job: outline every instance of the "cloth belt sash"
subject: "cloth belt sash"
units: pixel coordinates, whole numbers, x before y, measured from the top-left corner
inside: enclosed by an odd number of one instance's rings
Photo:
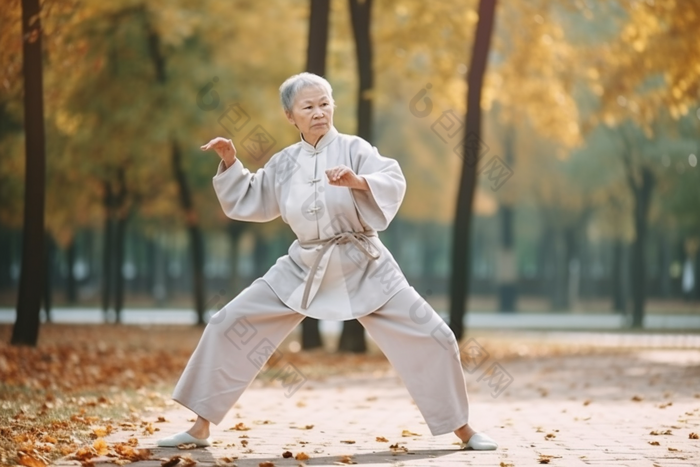
[[[317,272],[319,266],[324,256],[333,246],[350,242],[354,243],[356,247],[370,259],[375,260],[380,257],[380,253],[369,241],[368,237],[377,237],[377,232],[373,230],[366,230],[363,232],[357,232],[353,231],[347,232],[342,232],[330,238],[313,240],[303,242],[299,242],[302,247],[312,246],[322,244],[323,246],[319,251],[306,279],[306,284],[302,300],[302,309],[308,309],[308,300],[313,281]],[[375,251],[370,251],[365,245],[370,247]]]

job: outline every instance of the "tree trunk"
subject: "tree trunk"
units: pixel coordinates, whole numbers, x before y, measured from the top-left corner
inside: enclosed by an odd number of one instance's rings
[[[696,251],[694,266],[695,270],[694,279],[694,286],[693,293],[695,300],[700,300],[700,248]]]
[[[154,282],[152,292],[158,307],[163,307],[165,304],[169,294],[168,279],[168,267],[166,249],[162,242],[154,240],[154,260],[153,264],[154,268]]]
[[[437,226],[431,222],[427,222],[422,225],[420,230],[421,232],[422,250],[421,254],[422,270],[421,275],[424,282],[432,283],[437,273],[436,268],[436,264],[439,253],[439,232]]]
[[[171,162],[178,187],[181,207],[184,213],[188,232],[192,264],[192,281],[194,304],[197,317],[197,326],[206,324],[205,319],[206,307],[205,303],[204,250],[203,237],[198,217],[194,207],[193,199],[182,161],[181,149],[174,137],[171,142]],[[147,29],[149,53],[154,67],[157,82],[164,85],[167,79],[166,72],[166,60],[160,48],[160,38],[155,30],[149,26]]]
[[[349,0],[349,6],[358,67],[359,85],[357,100],[357,135],[372,144],[373,140],[372,129],[373,85],[372,43],[370,35],[372,0]],[[344,321],[338,348],[339,351],[362,353],[367,350],[364,329],[357,320]]]
[[[657,246],[658,244],[658,276],[659,290],[658,292],[660,297],[666,299],[670,297],[671,293],[671,284],[669,270],[671,259],[670,243],[665,232],[661,231],[658,235]]]
[[[550,278],[549,285],[550,289],[551,311],[561,311],[567,309],[567,295],[566,291],[568,282],[567,248],[565,242],[565,236],[560,229],[552,229],[551,233],[550,248]]]
[[[42,32],[39,0],[22,0],[22,33],[24,101],[25,169],[22,262],[15,320],[11,340],[11,345],[21,345],[36,346],[38,340],[42,292],[44,287],[46,258],[44,253],[45,231],[44,221],[46,164],[45,147],[45,131],[43,109]]]
[[[328,36],[328,22],[330,7],[330,0],[310,0],[310,11],[309,28],[307,50],[307,71],[322,76],[326,75],[326,63]],[[322,347],[323,344],[319,328],[319,320],[311,317],[305,317],[301,324],[301,341],[302,349],[307,350]]]
[[[611,281],[613,310],[624,315],[626,314],[627,306],[627,301],[626,288],[624,282],[624,265],[627,264],[624,260],[624,242],[620,239],[615,239],[613,246],[613,262],[611,275],[612,275]]]
[[[53,239],[49,233],[47,232],[45,236],[46,260],[46,269],[43,299],[45,318],[46,322],[51,322],[52,296],[52,280],[55,251],[55,247]]]
[[[86,283],[93,287],[95,283],[96,277],[95,272],[96,268],[94,250],[94,232],[91,228],[84,232],[83,243],[83,252],[87,266],[86,277],[85,275]]]
[[[204,250],[203,237],[199,223],[198,215],[194,209],[194,205],[192,196],[183,166],[181,151],[177,142],[173,139],[172,144],[172,158],[171,160],[176,181],[178,185],[180,197],[180,204],[185,216],[190,243],[190,247],[192,263],[192,278],[194,302],[194,306],[197,316],[197,325],[202,325],[206,324],[204,316],[206,311],[205,302],[204,265]]]
[[[113,271],[114,265],[113,257],[114,245],[114,208],[115,198],[111,183],[103,181],[104,189],[103,203],[104,211],[104,222],[103,231],[104,239],[102,253],[101,301],[103,314],[106,323],[108,316],[112,301],[112,289],[114,277]]]
[[[571,310],[575,308],[578,300],[578,293],[580,282],[580,262],[578,258],[578,245],[576,235],[577,226],[570,226],[564,230],[566,253],[566,261],[565,265],[566,275],[566,296],[565,310]]]
[[[373,122],[373,116],[372,112],[373,106],[373,55],[372,42],[370,37],[372,0],[349,0],[349,5],[354,39],[355,41],[359,80],[357,115],[357,122],[358,126],[357,135],[369,142],[373,142],[372,128]]]
[[[254,274],[257,278],[263,276],[267,270],[268,262],[268,251],[269,247],[267,238],[266,238],[261,234],[255,237],[255,242],[253,250]]]
[[[517,311],[517,264],[514,240],[514,210],[512,205],[501,203],[499,207],[499,211],[501,223],[501,261],[499,265],[499,287],[498,291],[499,299],[499,311],[504,312],[513,312]],[[514,161],[514,126],[508,125],[504,137],[504,159],[506,164],[512,168]]]
[[[76,244],[75,234],[69,244],[66,250],[67,276],[66,277],[66,297],[67,303],[72,305],[77,302],[77,287],[75,275]]]
[[[466,300],[469,295],[470,267],[470,236],[474,194],[476,184],[477,154],[473,154],[474,164],[468,163],[467,157],[473,152],[473,144],[475,140],[479,143],[481,136],[481,97],[484,74],[486,70],[495,14],[496,0],[479,0],[478,20],[475,32],[471,60],[467,76],[467,106],[463,146],[464,161],[463,159],[456,209],[455,219],[453,227],[451,276],[450,281],[450,316],[449,325],[458,341],[462,338],[464,331],[464,318],[466,310]]]
[[[242,235],[245,230],[245,223],[237,221],[228,222],[228,231],[231,244],[231,254],[230,258],[231,268],[230,282],[231,286],[231,294],[226,294],[234,297],[239,293],[241,281],[238,272],[238,267],[240,260],[240,240]]]
[[[155,239],[148,237],[143,238],[145,258],[145,265],[146,267],[142,275],[143,288],[145,293],[152,296],[155,289],[156,282],[157,258]]]
[[[13,259],[13,255],[12,253],[14,232],[5,229],[4,230],[0,224],[0,265],[2,265],[0,268],[0,291],[12,287],[12,278],[11,271]]]
[[[343,326],[338,346],[338,351],[342,352],[363,353],[367,350],[364,327],[360,323],[358,320],[348,320],[343,322]]]
[[[114,254],[114,265],[112,274],[114,278],[114,299],[115,323],[122,323],[122,318],[121,313],[123,309],[125,292],[123,268],[124,266],[124,256],[126,237],[126,229],[128,221],[128,214],[124,213],[119,215],[116,221],[115,227],[114,240],[115,245]]]
[[[326,63],[329,23],[330,0],[310,0],[310,12],[307,51],[307,56],[306,71],[322,76],[326,74]]]
[[[646,266],[645,249],[648,226],[648,214],[651,202],[651,198],[654,182],[654,176],[650,168],[642,166],[640,181],[633,190],[635,201],[634,217],[635,237],[632,247],[631,269],[633,306],[632,313],[632,328],[643,328],[645,301],[646,303]]]
[[[111,274],[114,280],[114,297],[115,323],[121,323],[121,312],[123,308],[124,300],[124,276],[123,272],[124,262],[124,256],[126,237],[126,229],[130,214],[130,210],[132,206],[128,206],[127,202],[128,198],[128,192],[126,178],[126,168],[122,166],[117,169],[117,180],[119,189],[114,198],[114,212],[115,216],[114,235],[114,255]]]

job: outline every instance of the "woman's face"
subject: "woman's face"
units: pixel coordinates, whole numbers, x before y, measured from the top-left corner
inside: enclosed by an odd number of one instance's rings
[[[292,108],[292,112],[285,112],[288,120],[297,127],[306,141],[314,146],[322,136],[330,129],[333,124],[333,115],[334,111],[332,102],[330,97],[323,88],[314,86],[309,86],[301,89],[296,95],[294,104]]]

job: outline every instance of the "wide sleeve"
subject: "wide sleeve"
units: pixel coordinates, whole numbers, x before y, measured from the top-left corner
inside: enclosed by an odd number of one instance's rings
[[[229,218],[240,221],[261,222],[271,221],[281,215],[274,188],[274,165],[267,164],[253,173],[244,167],[240,159],[236,158],[236,162],[227,169],[221,160],[216,174],[213,178],[213,185],[220,204],[224,212]]]
[[[377,231],[384,231],[398,212],[404,197],[406,189],[406,181],[398,162],[393,159],[380,155],[377,149],[364,140],[358,138],[351,147],[351,159],[357,161],[356,174],[366,179],[370,190],[350,189],[353,201],[363,223]]]

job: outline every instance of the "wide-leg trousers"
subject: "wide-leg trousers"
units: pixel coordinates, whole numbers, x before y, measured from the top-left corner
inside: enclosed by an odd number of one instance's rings
[[[287,307],[264,280],[257,279],[210,319],[195,350],[174,389],[173,399],[213,424],[218,425],[269,359],[270,363],[281,355],[277,348],[287,335],[306,317]],[[379,309],[358,319],[394,367],[420,411],[433,436],[449,433],[468,423],[469,405],[465,379],[459,357],[459,349],[454,334],[443,320],[413,288],[409,287],[400,291]]]

